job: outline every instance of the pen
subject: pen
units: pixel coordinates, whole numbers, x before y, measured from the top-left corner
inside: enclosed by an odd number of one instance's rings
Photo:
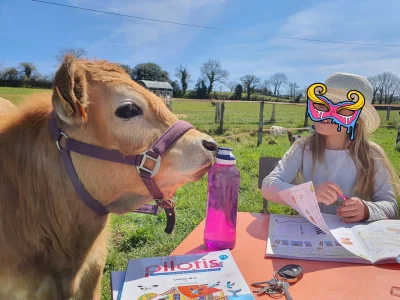
[[[334,204],[338,205],[342,205],[340,204],[343,203],[341,202],[346,200],[349,199],[346,195],[342,194],[338,195],[341,197],[342,201],[337,200]]]

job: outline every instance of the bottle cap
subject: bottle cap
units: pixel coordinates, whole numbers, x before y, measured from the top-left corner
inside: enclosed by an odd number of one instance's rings
[[[219,164],[231,165],[236,163],[236,157],[232,154],[233,148],[231,148],[219,147],[218,150],[216,157],[216,163]]]

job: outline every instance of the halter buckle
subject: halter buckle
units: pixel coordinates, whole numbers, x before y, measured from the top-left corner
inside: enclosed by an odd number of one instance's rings
[[[61,131],[60,132],[60,136],[59,140],[56,140],[56,145],[59,151],[61,151],[60,143],[59,143],[63,135],[67,140],[69,138],[68,135]]]
[[[166,199],[168,200],[162,199],[154,199],[154,200],[160,207],[175,208],[176,204],[176,202],[172,199]]]
[[[147,154],[148,150],[140,154],[142,155],[142,159],[140,165],[136,167],[139,173],[143,170],[149,173],[150,173],[151,177],[154,177],[155,175],[159,170],[161,162],[161,156],[159,156],[156,158],[152,157],[152,156]],[[144,165],[146,161],[147,157],[155,162],[155,166],[153,170],[148,169],[144,167]]]

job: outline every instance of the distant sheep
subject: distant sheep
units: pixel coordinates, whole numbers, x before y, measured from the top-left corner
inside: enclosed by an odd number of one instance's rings
[[[275,137],[276,137],[283,134],[287,131],[286,129],[280,126],[271,126],[270,134]]]

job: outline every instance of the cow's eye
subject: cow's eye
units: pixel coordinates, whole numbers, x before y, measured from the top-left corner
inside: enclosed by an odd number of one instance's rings
[[[122,119],[129,119],[139,115],[142,115],[143,113],[142,109],[135,104],[133,103],[125,103],[121,105],[116,109],[115,114],[118,117]]]

